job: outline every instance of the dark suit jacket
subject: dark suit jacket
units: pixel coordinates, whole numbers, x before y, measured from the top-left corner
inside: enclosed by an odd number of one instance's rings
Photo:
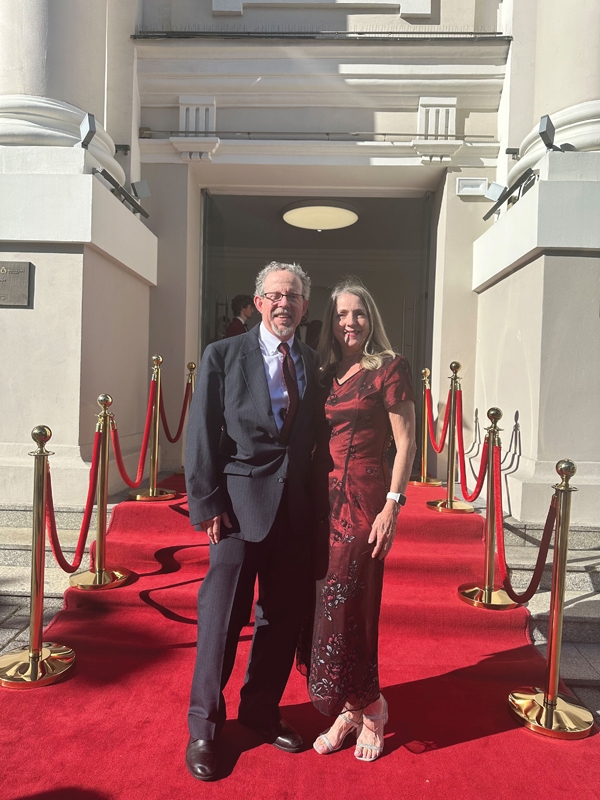
[[[226,334],[226,338],[240,335],[246,333],[247,329],[238,317],[234,317],[230,323],[227,329]]]
[[[324,390],[318,382],[316,367],[316,353],[304,344],[299,343],[305,368],[306,385],[287,444],[282,442],[273,414],[258,333],[261,326],[257,326],[245,335],[222,340],[208,346],[203,356],[192,402],[187,435],[185,469],[191,523],[195,525],[227,511],[233,524],[232,536],[249,541],[261,541],[267,534],[273,524],[285,486],[294,528],[301,532],[310,533],[315,521],[329,514],[328,473],[332,467],[328,444],[329,431],[324,412]]]

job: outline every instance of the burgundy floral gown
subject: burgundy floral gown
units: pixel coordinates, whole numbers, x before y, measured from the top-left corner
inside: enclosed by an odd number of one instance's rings
[[[339,714],[347,703],[353,709],[363,708],[379,697],[378,656],[378,629],[383,577],[384,562],[371,556],[374,546],[368,540],[373,522],[385,504],[390,478],[385,454],[392,438],[388,410],[402,400],[414,400],[409,364],[404,357],[396,357],[376,371],[362,370],[340,384],[334,377],[325,407],[332,431],[330,447],[334,465],[330,478],[331,519],[328,569],[325,578],[318,582],[308,677],[308,690],[313,704],[325,715]]]

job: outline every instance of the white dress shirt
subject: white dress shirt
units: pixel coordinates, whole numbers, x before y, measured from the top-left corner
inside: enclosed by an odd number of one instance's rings
[[[264,362],[272,409],[278,429],[281,430],[283,423],[281,409],[288,409],[289,399],[283,375],[283,363],[284,355],[277,349],[282,341],[268,331],[261,321],[259,332],[259,343]],[[300,399],[302,399],[306,384],[304,364],[300,350],[293,333],[289,339],[285,340],[289,347],[295,366]]]

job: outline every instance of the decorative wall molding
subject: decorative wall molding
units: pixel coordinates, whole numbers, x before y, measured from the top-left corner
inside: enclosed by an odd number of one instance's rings
[[[572,106],[552,113],[551,118],[555,128],[555,144],[560,145],[568,142],[574,145],[577,151],[595,151],[600,150],[600,100],[594,100]],[[520,159],[511,170],[508,177],[509,185],[515,182],[526,169],[535,167],[546,154],[546,148],[538,134],[538,124],[527,134],[520,146]]]
[[[418,116],[418,138],[412,141],[413,146],[421,156],[424,163],[434,160],[443,162],[450,161],[463,144],[463,139],[456,139],[456,117],[457,97],[421,97],[419,101]]]
[[[0,146],[33,146],[78,147],[80,143],[80,124],[86,112],[69,104],[50,98],[25,95],[0,95]],[[87,151],[123,186],[126,179],[123,169],[114,157],[115,151],[114,142],[97,120],[97,131]]]
[[[242,16],[245,8],[303,8],[328,10],[333,9],[369,10],[375,13],[380,10],[399,13],[401,17],[410,17],[425,18],[431,16],[431,0],[290,0],[212,0],[212,16]]]
[[[216,105],[215,96],[183,95],[179,97],[179,130],[187,132],[210,132],[216,130]]]

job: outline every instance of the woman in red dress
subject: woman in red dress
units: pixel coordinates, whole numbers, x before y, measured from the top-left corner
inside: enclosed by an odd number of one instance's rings
[[[378,624],[381,600],[384,561],[393,543],[399,514],[416,452],[414,396],[408,362],[392,350],[375,303],[366,288],[357,279],[346,279],[334,288],[326,312],[319,348],[324,379],[331,386],[325,409],[331,426],[331,453],[335,467],[330,475],[331,520],[328,571],[318,584],[308,679],[309,694],[313,703],[323,714],[338,715],[332,726],[315,740],[313,747],[322,755],[339,749],[348,733],[355,731],[358,740],[354,754],[359,760],[374,761],[383,751],[384,726],[388,717],[386,700],[380,693],[378,670]],[[391,477],[385,455],[393,435],[396,452]]]

